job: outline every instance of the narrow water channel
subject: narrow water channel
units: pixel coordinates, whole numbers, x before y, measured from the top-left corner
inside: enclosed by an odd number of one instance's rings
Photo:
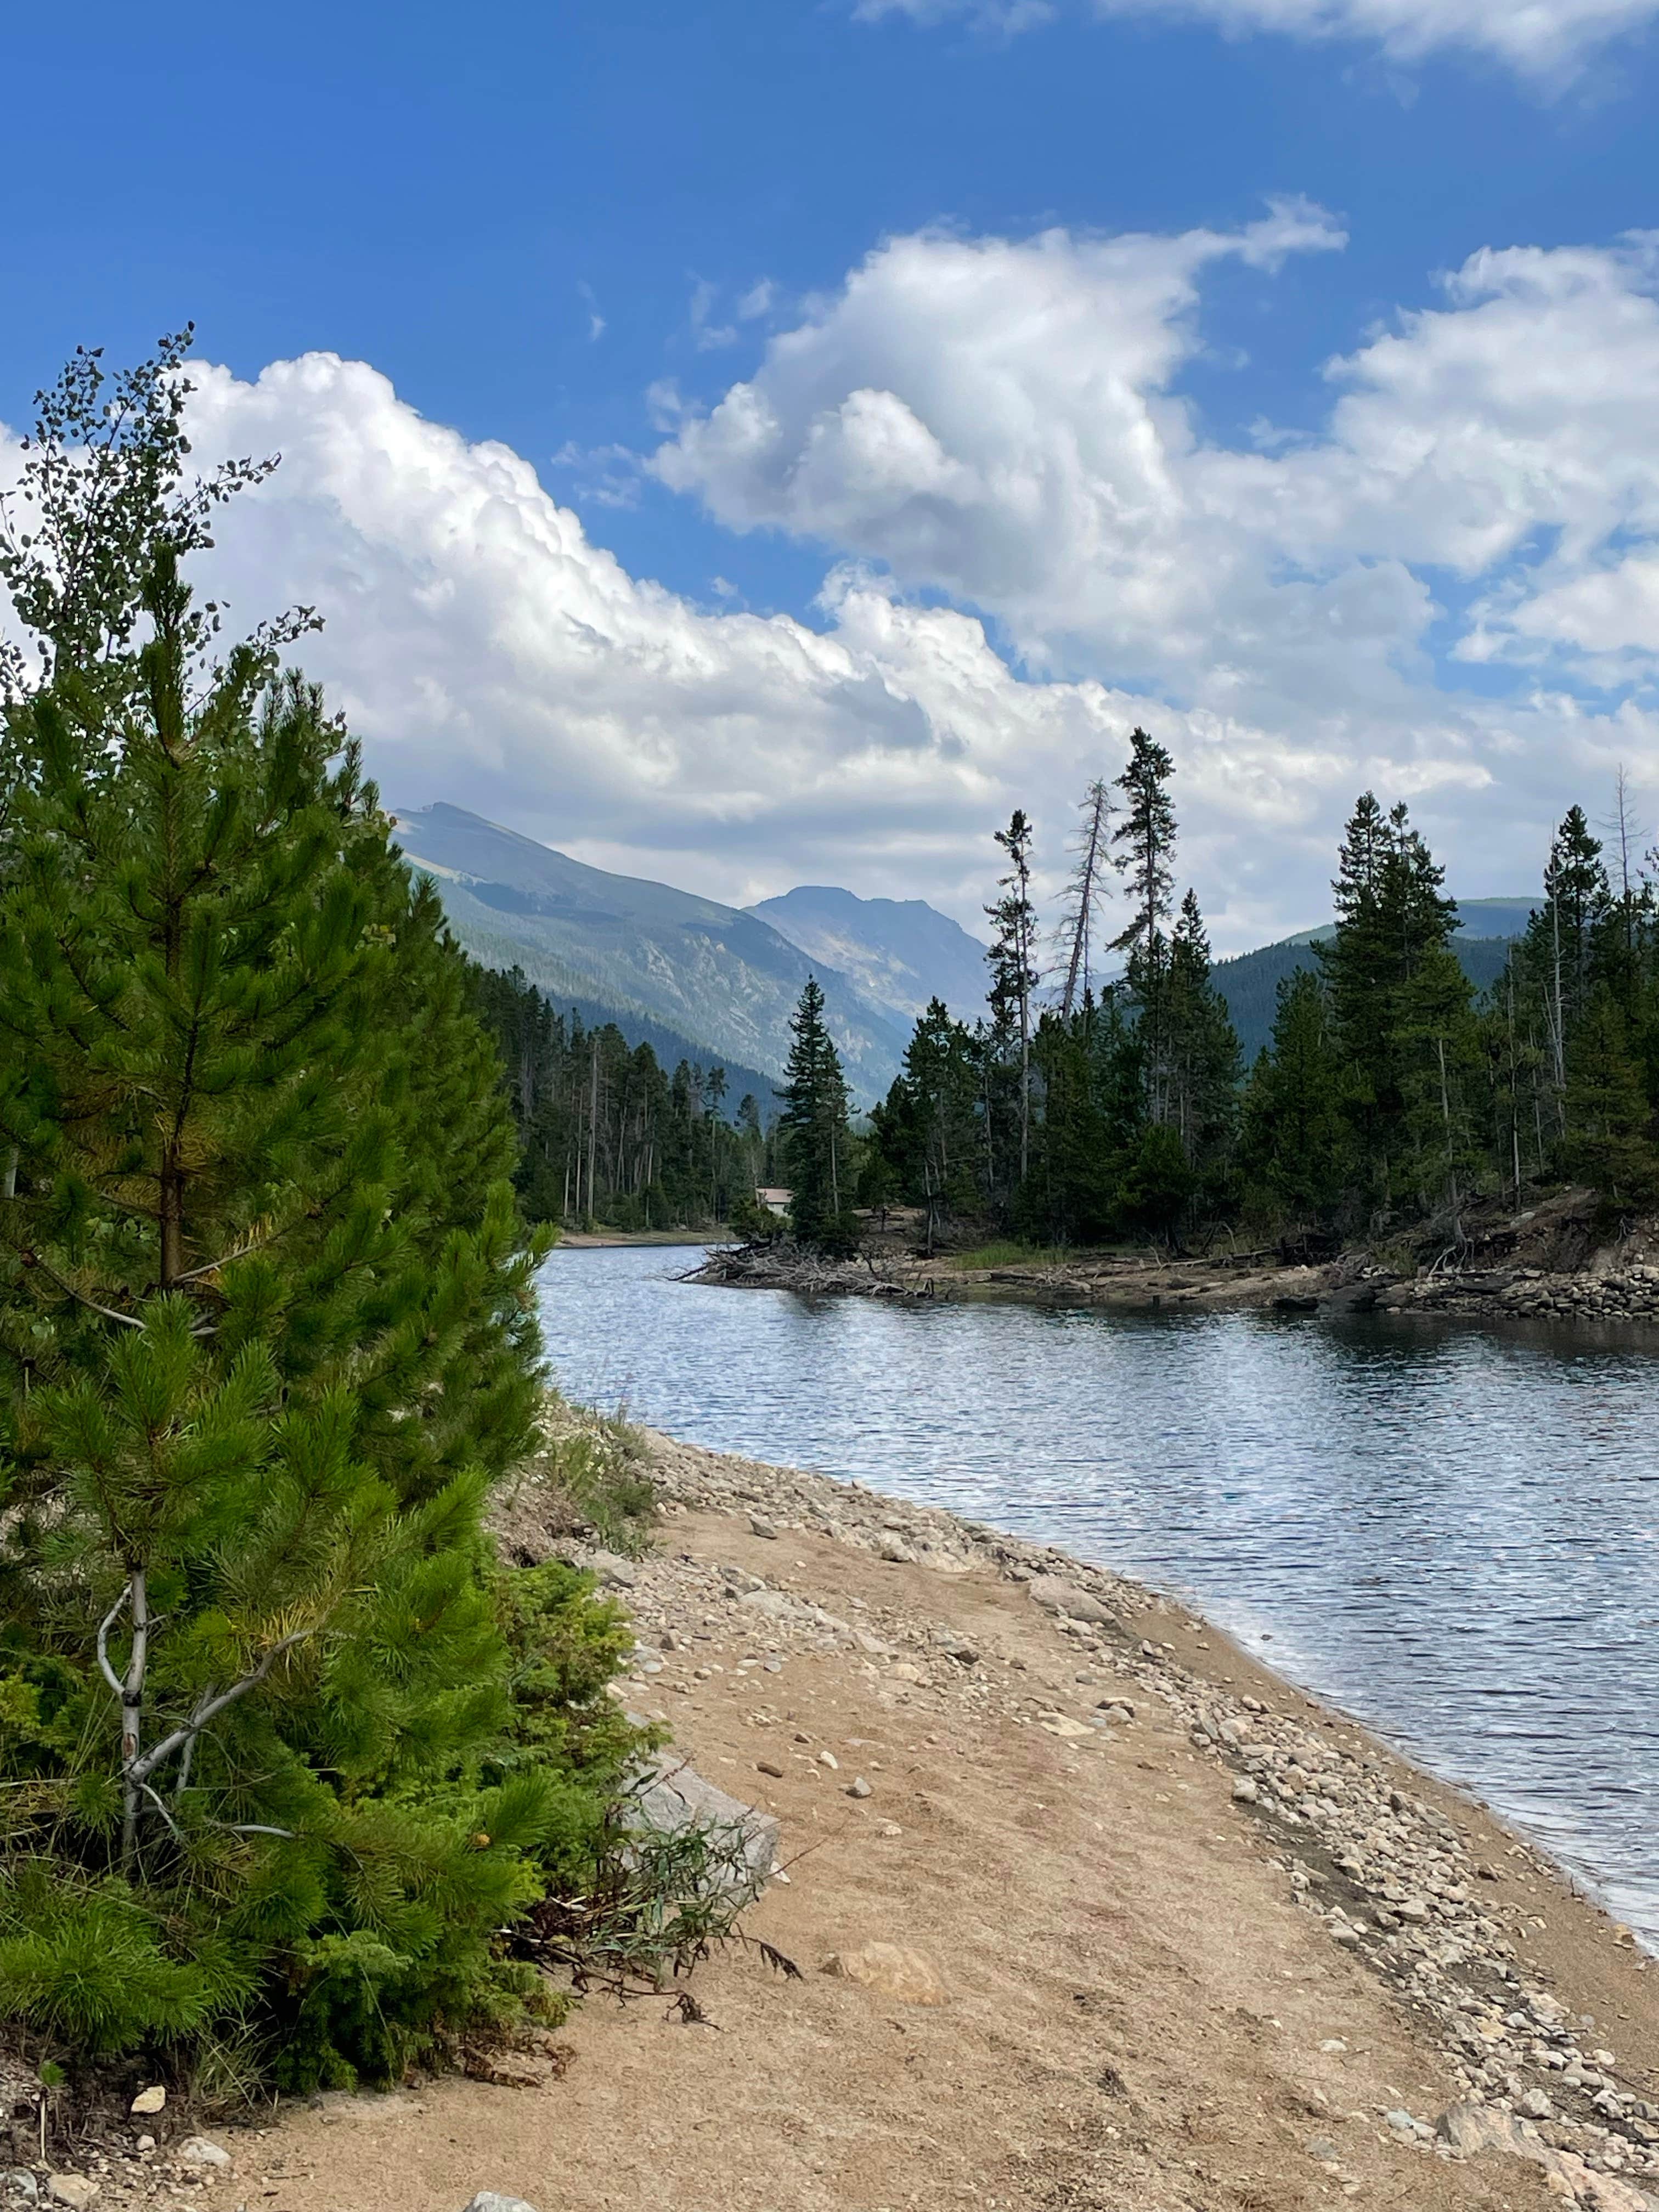
[[[640,1249],[556,1251],[540,1279],[546,1338],[562,1388],[703,1444],[821,1470],[1049,1540],[1187,1598],[1285,1674],[1364,1720],[1429,1768],[1468,1787],[1528,1832],[1659,1948],[1659,1341],[1521,1324],[1483,1329],[1378,1316],[1338,1324],[1279,1315],[1109,1316],[984,1303],[921,1308],[691,1286],[678,1281],[695,1251]]]

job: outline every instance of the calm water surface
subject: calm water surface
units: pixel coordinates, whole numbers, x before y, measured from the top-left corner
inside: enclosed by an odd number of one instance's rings
[[[1267,1315],[1111,1316],[989,1304],[913,1308],[688,1285],[675,1280],[699,1255],[688,1250],[638,1249],[556,1252],[540,1279],[549,1346],[563,1389],[702,1443],[860,1480],[1069,1548],[1187,1598],[1288,1675],[1360,1717],[1432,1770],[1472,1788],[1593,1884],[1611,1906],[1659,1948],[1659,1354],[1617,1334],[1553,1334],[1534,1324],[1486,1330],[1377,1317],[1341,1324]]]

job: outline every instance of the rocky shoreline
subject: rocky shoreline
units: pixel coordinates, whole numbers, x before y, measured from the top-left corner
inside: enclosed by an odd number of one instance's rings
[[[1559,2191],[1607,2212],[1652,2212],[1659,2191],[1659,2105],[1624,2065],[1592,2016],[1580,2014],[1527,1957],[1522,1930],[1566,1883],[1540,1852],[1511,1838],[1498,1860],[1474,1843],[1462,1802],[1363,1733],[1279,1681],[1271,1699],[1237,1692],[1181,1662],[1160,1631],[1177,1619],[1213,1648],[1219,1636],[1178,1603],[1060,1551],[811,1474],[726,1457],[653,1437],[653,1472],[665,1495],[684,1509],[745,1514],[758,1534],[819,1534],[886,1560],[953,1575],[991,1568],[1053,1620],[1080,1662],[1090,1700],[1038,1698],[974,1651],[917,1622],[878,1635],[806,1606],[764,1577],[720,1570],[702,1575],[702,1596],[762,1620],[775,1650],[850,1643],[910,1685],[941,1686],[970,1707],[1001,1707],[1062,1736],[1134,1728],[1152,1699],[1176,1717],[1196,1753],[1231,1773],[1231,1799],[1259,1823],[1294,1902],[1322,1920],[1332,1941],[1382,1978],[1436,2041],[1463,2095],[1437,2115],[1398,2109],[1386,2117],[1396,2132],[1452,2155],[1503,2150],[1540,2166]],[[651,1667],[663,1610],[642,1592],[633,1599]],[[1608,1923],[1634,1974],[1649,1965],[1629,1930]]]
[[[954,1268],[950,1261],[868,1255],[836,1262],[788,1246],[717,1248],[685,1279],[726,1287],[783,1289],[806,1297],[854,1296],[914,1303],[1008,1298],[1064,1307],[1149,1311],[1269,1310],[1335,1316],[1372,1313],[1643,1324],[1659,1321],[1659,1267],[1638,1255],[1566,1268],[1516,1264],[1434,1265],[1411,1274],[1380,1264],[1362,1250],[1323,1265],[1272,1264],[1255,1255],[1238,1261],[1075,1260],[1048,1264],[1040,1260],[972,1273]]]

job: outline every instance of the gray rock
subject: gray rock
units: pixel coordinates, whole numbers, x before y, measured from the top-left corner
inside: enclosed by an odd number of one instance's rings
[[[1435,2136],[1463,2156],[1474,2156],[1491,2148],[1524,2157],[1535,2156],[1535,2149],[1512,2114],[1467,2100],[1452,2105],[1436,2119]]]
[[[1316,2135],[1308,2139],[1304,2147],[1308,2156],[1322,2164],[1335,2164],[1339,2158],[1339,2148],[1329,2136]]]
[[[632,1589],[638,1583],[638,1571],[633,1564],[621,1556],[599,1549],[589,1554],[583,1563],[594,1575],[602,1587]]]
[[[1245,1803],[1255,1803],[1258,1800],[1259,1795],[1258,1785],[1253,1778],[1247,1776],[1238,1778],[1233,1784],[1232,1796],[1235,1801]]]
[[[757,1538],[768,1540],[777,1540],[778,1530],[773,1523],[761,1516],[751,1512],[749,1516],[749,1526],[751,1534]]]
[[[857,1799],[866,1799],[872,1795],[872,1785],[862,1776],[856,1776],[852,1783],[847,1787],[846,1793],[848,1796]]]
[[[27,2169],[19,2168],[0,2174],[0,2185],[3,2185],[12,2197],[20,2203],[34,2203],[39,2200],[39,2187],[34,2175]]]
[[[204,2136],[195,2136],[187,2139],[179,2148],[176,2154],[181,2163],[196,2168],[221,2170],[228,2168],[233,2163],[230,2154],[221,2145]]]
[[[1415,2124],[1410,2112],[1401,2108],[1389,2110],[1385,2116],[1386,2124],[1396,2132],[1406,2135],[1415,2134]]]
[[[670,1836],[700,1828],[714,1836],[736,1831],[742,1838],[741,1863],[717,1869],[714,1876],[717,1891],[740,1903],[758,1895],[770,1876],[781,1833],[777,1818],[732,1797],[703,1778],[690,1764],[671,1753],[657,1755],[634,1789],[634,1827]]]
[[[479,2191],[465,2209],[463,2212],[536,2212],[536,2209],[525,2200],[491,2191]]]
[[[1027,1586],[1033,1600],[1042,1610],[1085,1623],[1117,1628],[1116,1618],[1103,1603],[1079,1585],[1055,1576],[1044,1574],[1033,1577]]]
[[[784,1622],[807,1618],[810,1610],[787,1592],[772,1589],[763,1586],[747,1591],[737,1601],[742,1607],[765,1618]]]
[[[52,2203],[69,2208],[69,2212],[83,2212],[94,2203],[100,2192],[100,2185],[83,2175],[74,2173],[54,2173],[48,2176],[46,2193]]]

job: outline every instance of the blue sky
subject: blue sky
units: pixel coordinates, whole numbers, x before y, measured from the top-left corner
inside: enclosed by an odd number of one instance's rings
[[[1492,0],[1198,0],[1194,7],[1057,5],[1021,29],[1001,7],[802,5],[316,6],[272,19],[187,3],[153,22],[94,3],[69,43],[39,16],[9,31],[9,149],[0,421],[21,427],[33,387],[80,340],[125,357],[187,316],[217,377],[202,434],[281,443],[289,483],[228,534],[223,560],[252,620],[267,592],[319,599],[331,623],[319,656],[394,797],[468,803],[591,858],[745,897],[823,877],[974,911],[989,830],[1013,802],[1031,806],[1056,869],[1068,799],[1143,709],[1182,763],[1192,872],[1224,943],[1317,917],[1335,824],[1363,781],[1411,798],[1471,893],[1525,886],[1553,815],[1577,795],[1604,811],[1613,762],[1626,761],[1644,817],[1659,817],[1654,688],[1659,414],[1642,405],[1653,273],[1620,240],[1659,222],[1657,0],[1539,0],[1529,46]],[[510,448],[575,523],[562,540],[520,471],[503,538],[487,441]],[[373,385],[324,370],[262,387],[269,364],[331,356],[374,372]],[[1474,254],[1533,254],[1446,293]],[[1151,242],[1127,277],[1110,256],[1126,234]],[[1601,422],[1589,443],[1571,420],[1588,392]],[[1519,390],[1516,359],[1560,369]],[[1332,434],[1345,392],[1365,419]],[[380,456],[371,497],[352,454]]]

